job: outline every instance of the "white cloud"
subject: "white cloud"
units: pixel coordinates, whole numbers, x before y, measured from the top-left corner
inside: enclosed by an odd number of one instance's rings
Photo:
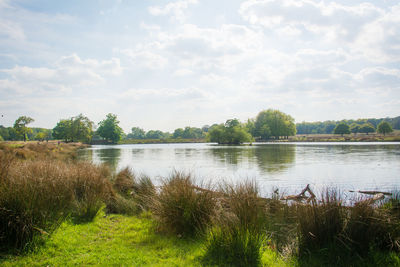
[[[183,22],[186,18],[186,16],[184,10],[188,8],[190,4],[196,4],[199,2],[196,0],[180,0],[182,1],[171,2],[167,4],[164,6],[152,6],[148,9],[150,14],[154,16],[161,16],[170,15],[176,20],[180,22]]]

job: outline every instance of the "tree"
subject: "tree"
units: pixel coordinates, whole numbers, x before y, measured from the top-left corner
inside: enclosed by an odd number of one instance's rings
[[[370,133],[375,132],[375,127],[370,123],[364,123],[364,124],[360,126],[359,131],[361,133],[366,133],[368,135]]]
[[[245,127],[236,119],[230,119],[232,120],[227,120],[225,124],[213,125],[209,130],[207,136],[208,141],[212,142],[216,142],[219,144],[240,144],[244,142],[248,142],[252,141],[252,137]]]
[[[53,129],[53,133],[52,134],[55,139],[62,139],[67,142],[71,142],[78,141],[88,143],[91,141],[93,134],[93,123],[90,119],[86,117],[81,114],[76,116],[69,119],[61,119]]]
[[[391,126],[388,122],[384,121],[380,122],[382,123],[379,123],[377,128],[378,132],[384,134],[385,136],[388,132],[389,133],[393,132],[393,130]]]
[[[350,126],[350,131],[355,134],[360,132],[360,125],[355,123],[352,123]]]
[[[14,128],[19,136],[22,136],[24,141],[25,142],[27,138],[27,133],[31,131],[31,129],[25,126],[28,124],[34,121],[34,119],[26,116],[21,116],[16,120],[14,124]]]
[[[121,138],[123,134],[123,131],[118,124],[119,124],[119,120],[118,122],[117,117],[115,114],[110,113],[106,115],[106,119],[103,120],[99,122],[99,126],[97,130],[97,134],[105,139],[114,143],[118,142]]]
[[[343,136],[345,134],[350,134],[350,128],[348,124],[341,122],[343,123],[340,123],[336,126],[334,130],[334,134],[341,134]]]
[[[138,127],[132,127],[131,131],[132,132],[127,135],[127,138],[132,139],[144,139],[145,137],[145,131],[142,129]]]
[[[260,112],[257,116],[255,122],[255,135],[260,137],[263,139],[269,139],[272,135],[275,139],[279,139],[280,136],[291,136],[296,134],[296,126],[292,117],[278,110],[269,109]]]

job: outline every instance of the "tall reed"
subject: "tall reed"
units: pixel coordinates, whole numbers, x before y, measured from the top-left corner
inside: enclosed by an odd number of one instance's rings
[[[174,172],[169,178],[163,181],[160,192],[155,197],[152,209],[161,230],[184,236],[193,236],[204,231],[210,223],[215,209],[215,197],[211,191],[201,191],[197,190],[190,174],[186,174],[178,172]]]

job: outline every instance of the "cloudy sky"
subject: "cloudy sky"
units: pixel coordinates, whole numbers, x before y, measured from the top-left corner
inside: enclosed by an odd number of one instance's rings
[[[236,117],[242,120],[256,116],[259,111],[270,108],[278,109],[293,116],[297,122],[333,119],[400,116],[400,5],[397,0],[377,1],[257,0],[238,1],[234,0],[137,0],[133,1],[81,0],[56,1],[50,0],[0,0],[0,114],[0,125],[11,126],[18,116],[27,115],[36,119],[32,126],[53,128],[59,119],[74,116],[82,113],[97,123],[108,113],[117,114],[123,128],[128,133],[133,125],[149,129],[171,130],[189,125],[198,127]]]

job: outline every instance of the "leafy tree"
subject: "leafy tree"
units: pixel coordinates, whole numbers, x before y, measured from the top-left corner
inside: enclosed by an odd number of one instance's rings
[[[350,126],[350,130],[352,133],[356,133],[355,134],[360,132],[360,125],[355,123],[352,123]]]
[[[182,128],[179,128],[175,129],[175,130],[173,134],[173,138],[182,138],[184,131]]]
[[[158,130],[151,130],[147,132],[145,138],[148,139],[162,139],[167,138],[169,137],[169,133],[163,133],[162,131]]]
[[[248,142],[252,141],[252,136],[248,133],[246,128],[236,119],[230,119],[232,120],[227,120],[225,124],[214,125],[210,128],[208,132],[207,137],[210,142],[216,142],[219,144],[240,144],[244,142]]]
[[[389,133],[393,132],[393,130],[391,126],[388,122],[384,121],[380,122],[377,128],[378,132],[384,134],[385,136],[388,132]]]
[[[343,136],[345,134],[350,134],[350,129],[349,125],[343,122],[341,123],[340,123],[336,126],[334,130],[334,134],[341,134]]]
[[[77,141],[89,143],[91,141],[93,134],[93,123],[90,119],[80,114],[76,116],[69,119],[64,119],[60,120],[54,128],[52,134],[55,139],[62,139],[68,142],[72,142]]]
[[[291,136],[296,134],[296,128],[294,120],[291,116],[279,111],[279,110],[268,109],[260,112],[257,116],[255,122],[255,132],[256,136],[260,136],[263,139],[267,139],[273,136],[277,139],[281,136]]]
[[[26,126],[28,124],[34,121],[34,119],[26,116],[21,116],[16,120],[14,124],[14,128],[16,132],[18,135],[23,137],[24,142],[26,141],[28,132],[31,132],[31,129]]]
[[[64,140],[67,142],[71,140],[72,141],[73,139],[71,127],[71,120],[65,119],[62,120],[61,119],[53,129],[52,134],[55,139],[59,139]]]
[[[132,132],[127,135],[127,138],[132,139],[143,139],[145,138],[145,134],[146,134],[144,130],[138,127],[132,127],[131,131]]]
[[[117,115],[113,114],[110,113],[106,115],[106,119],[103,120],[99,122],[99,126],[96,132],[100,136],[108,141],[114,142],[114,143],[118,142],[121,138],[123,134],[123,130],[121,129],[119,125],[119,121],[117,119]]]
[[[370,123],[366,123],[362,125],[361,125],[359,129],[359,132],[362,133],[366,133],[368,135],[370,133],[375,132],[375,127]]]

